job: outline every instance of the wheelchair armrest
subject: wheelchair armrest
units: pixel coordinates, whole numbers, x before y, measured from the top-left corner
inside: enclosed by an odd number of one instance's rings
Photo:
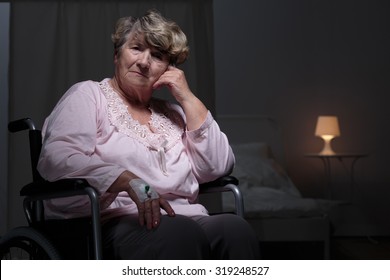
[[[223,176],[211,182],[203,183],[200,186],[201,193],[202,192],[213,192],[213,190],[208,190],[208,188],[221,187],[228,185],[226,184],[231,184],[238,185],[239,182],[237,178],[232,176]]]
[[[238,180],[238,179],[232,176],[223,176],[211,182],[204,183],[200,185],[200,194],[210,193],[227,192],[232,192],[234,196],[235,200],[236,208],[236,214],[239,216],[244,217],[244,208],[243,197],[241,191],[238,186],[239,181]]]
[[[24,186],[21,190],[20,195],[25,197],[25,203],[33,201],[41,201],[49,199],[67,197],[79,195],[86,195],[90,198],[92,214],[94,211],[98,213],[96,215],[100,216],[99,199],[99,194],[95,188],[90,185],[85,179],[63,179],[51,182],[46,180],[42,180],[34,181]]]
[[[57,181],[51,182],[44,180],[35,181],[23,187],[20,192],[20,196],[25,196],[24,203],[25,213],[29,221],[33,221],[32,213],[26,210],[30,202],[40,201],[49,199],[73,196],[78,195],[86,195],[89,197],[91,204],[91,215],[93,239],[93,248],[96,260],[102,258],[101,240],[100,219],[100,211],[99,194],[97,190],[93,187],[84,179],[63,179]],[[44,215],[42,214],[37,214],[37,216]]]
[[[85,179],[62,179],[57,181],[51,182],[45,180],[41,180],[35,181],[26,185],[21,189],[20,194],[21,196],[40,197],[39,199],[46,199],[62,197],[70,196],[79,194],[84,193],[85,188],[90,187],[92,188]]]

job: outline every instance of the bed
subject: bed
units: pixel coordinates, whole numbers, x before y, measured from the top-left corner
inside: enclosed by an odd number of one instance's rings
[[[275,119],[267,116],[251,115],[220,115],[217,119],[221,128],[228,136],[236,158],[236,165],[232,175],[239,179],[239,186],[243,194],[244,200],[245,217],[254,229],[260,241],[267,242],[317,241],[323,243],[323,259],[329,259],[330,222],[327,213],[335,206],[335,202],[328,200],[320,199],[304,198],[292,181],[285,170],[285,163],[281,129]],[[234,206],[234,201],[231,196],[223,195],[222,200],[223,211],[230,211]]]

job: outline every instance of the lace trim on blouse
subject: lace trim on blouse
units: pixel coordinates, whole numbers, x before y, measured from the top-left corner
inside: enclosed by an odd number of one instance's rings
[[[108,108],[108,117],[111,124],[116,127],[118,131],[138,141],[150,149],[156,151],[158,154],[159,166],[163,173],[167,175],[165,153],[180,141],[184,132],[184,127],[182,119],[180,119],[177,112],[161,104],[165,101],[152,101],[150,106],[151,116],[149,123],[150,129],[148,126],[140,124],[137,120],[133,119],[131,115],[128,111],[128,107],[109,84],[107,79],[99,83],[99,86],[102,90],[107,100]]]

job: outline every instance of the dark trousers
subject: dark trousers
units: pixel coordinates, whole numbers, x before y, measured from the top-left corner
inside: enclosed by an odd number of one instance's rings
[[[176,259],[255,259],[259,258],[259,248],[257,239],[250,225],[243,219],[238,216],[231,214],[222,214],[213,216],[205,216],[187,217],[179,215],[175,217],[161,216],[161,222],[158,228],[152,230],[148,230],[138,224],[138,218],[133,216],[123,216],[114,218],[103,225],[102,229],[103,243],[103,255],[105,259],[159,259],[163,260]]]

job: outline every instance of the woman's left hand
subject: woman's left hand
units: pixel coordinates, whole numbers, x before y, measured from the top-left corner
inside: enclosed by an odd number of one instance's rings
[[[170,65],[169,65],[167,69],[153,85],[154,90],[163,86],[167,86],[174,97],[177,101],[181,104],[187,100],[188,100],[194,96],[189,87],[184,73],[182,70]]]
[[[147,229],[157,228],[159,226],[161,219],[161,209],[165,210],[168,216],[174,217],[175,213],[170,204],[164,199],[160,197],[160,198],[149,200],[142,202],[136,199],[135,200],[138,209],[139,215],[139,222],[141,226],[146,225]]]
[[[188,130],[194,130],[199,128],[206,118],[208,110],[204,105],[193,93],[190,89],[187,82],[185,75],[183,71],[173,66],[168,66],[167,70],[163,73],[153,86],[154,90],[163,86],[167,86],[176,100],[182,107],[186,116],[186,124]]]

